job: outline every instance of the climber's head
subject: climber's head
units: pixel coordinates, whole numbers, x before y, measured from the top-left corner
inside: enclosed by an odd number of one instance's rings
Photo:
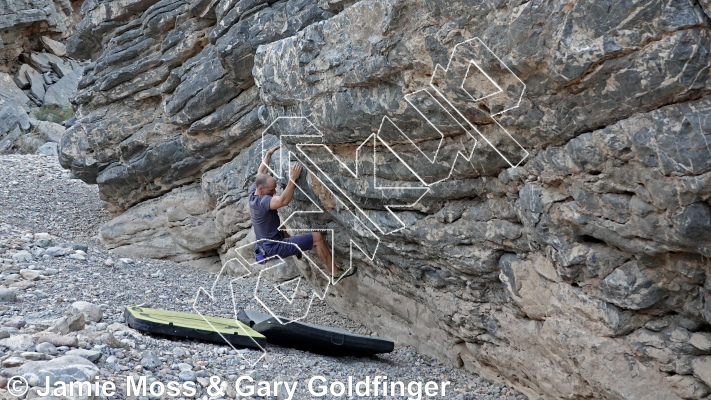
[[[267,174],[258,174],[255,181],[255,184],[257,188],[255,193],[259,195],[272,195],[272,196],[276,194],[276,180]]]

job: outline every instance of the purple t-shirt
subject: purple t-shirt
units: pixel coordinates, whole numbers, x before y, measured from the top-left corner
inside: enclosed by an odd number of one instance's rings
[[[249,189],[249,205],[251,218],[255,235],[257,240],[262,239],[283,240],[283,233],[277,229],[281,224],[277,210],[272,210],[268,207],[273,196],[269,195],[255,195],[256,185],[254,182]]]

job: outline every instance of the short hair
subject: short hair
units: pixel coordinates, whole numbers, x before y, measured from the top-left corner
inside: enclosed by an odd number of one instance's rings
[[[272,177],[267,174],[258,174],[255,180],[255,183],[256,187],[266,187],[269,182],[269,179]]]

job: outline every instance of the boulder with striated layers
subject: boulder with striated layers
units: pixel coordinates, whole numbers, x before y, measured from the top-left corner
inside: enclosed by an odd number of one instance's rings
[[[40,42],[50,51],[59,56],[63,56],[61,42],[71,35],[79,18],[78,9],[81,4],[80,0],[10,0],[0,3],[0,72],[11,72],[18,66],[17,58],[20,54],[38,50]]]
[[[369,0],[356,1],[116,0],[84,3],[81,22],[66,49],[71,56],[92,58],[79,82],[77,123],[65,133],[60,145],[61,164],[85,181],[98,184],[101,197],[118,216],[101,229],[102,240],[115,251],[185,261],[227,262],[237,255],[247,256],[252,239],[246,198],[264,150],[282,141],[282,155],[275,153],[270,167],[277,172],[288,167],[287,149],[306,166],[293,202],[279,213],[288,220],[288,229],[322,229],[335,243],[335,264],[346,267],[352,255],[359,273],[333,287],[326,302],[383,335],[445,361],[508,383],[529,394],[549,398],[656,399],[700,398],[711,393],[706,367],[710,353],[705,335],[711,326],[711,116],[711,25],[708,2],[617,2],[608,5],[558,0],[501,2]],[[306,262],[293,262],[304,277],[316,276]],[[294,275],[285,269],[274,281]]]
[[[465,7],[361,1],[325,23],[307,28],[295,36],[260,48],[255,61],[255,77],[271,123],[279,116],[309,115],[334,153],[346,154],[380,126],[386,115],[404,132],[419,136],[419,149],[437,149],[436,131],[430,130],[429,148],[422,116],[435,115],[433,108],[406,101],[405,95],[428,87],[435,62],[446,67],[454,44],[479,36],[527,86],[519,107],[500,115],[499,121],[529,154],[515,170],[507,165],[517,153],[481,114],[477,104],[452,87],[442,95],[479,131],[471,162],[456,164],[454,173],[422,158],[414,146],[382,129],[396,151],[424,180],[439,181],[419,203],[428,212],[399,211],[405,228],[382,238],[374,263],[359,251],[359,279],[334,288],[335,296],[328,298],[336,308],[399,340],[409,342],[428,353],[475,370],[483,370],[548,397],[645,398],[680,398],[692,393],[707,393],[706,382],[689,376],[695,356],[663,334],[676,327],[696,332],[710,325],[703,312],[711,244],[706,236],[711,176],[708,115],[711,110],[707,66],[711,44],[708,17],[693,3],[673,10],[649,4],[618,3],[605,14],[580,3],[570,8],[561,3]],[[323,151],[316,160],[358,204],[374,204],[378,197],[359,188],[365,180],[352,179]],[[650,325],[663,332],[656,344],[629,339]],[[384,182],[401,183],[395,168],[385,164]],[[318,223],[296,218],[297,228],[320,227]],[[424,32],[417,30],[433,19],[443,21]],[[337,249],[347,249],[347,243],[336,235]],[[347,260],[347,253],[337,252],[337,259]],[[677,373],[684,381],[666,379]],[[687,71],[676,69],[681,59]],[[649,62],[662,63],[650,71]],[[439,154],[447,155],[447,141]]]
[[[30,98],[18,87],[10,75],[0,72],[0,100],[5,104],[16,108],[19,107],[26,112],[29,111]]]
[[[83,180],[98,183],[101,197],[117,211],[124,210],[144,200],[159,196],[179,186],[197,181],[203,173],[230,160],[254,141],[261,126],[258,113],[260,103],[257,89],[251,79],[251,58],[258,46],[291,35],[309,24],[330,17],[332,13],[316,6],[316,0],[285,0],[253,7],[233,8],[218,21],[212,4],[210,11],[195,16],[196,10],[183,1],[110,2],[117,11],[117,15],[102,13],[90,5],[83,8],[83,19],[67,47],[69,56],[82,57],[95,43],[97,33],[105,36],[100,53],[85,69],[76,99],[81,117],[68,131],[60,146],[60,162]],[[224,28],[224,32],[215,34],[215,25]],[[232,63],[231,59],[241,59],[239,65]],[[230,8],[225,0],[220,6]]]
[[[78,74],[74,71],[70,71],[55,83],[48,88],[43,99],[43,107],[53,107],[60,108],[71,107],[70,98],[75,94],[79,78]]]

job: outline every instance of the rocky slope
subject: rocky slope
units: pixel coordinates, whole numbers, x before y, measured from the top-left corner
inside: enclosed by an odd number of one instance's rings
[[[62,42],[74,33],[74,27],[79,21],[79,8],[82,0],[8,0],[0,3],[0,72],[9,72],[19,66],[17,59],[22,53],[27,53],[43,46],[52,45],[48,40]]]
[[[81,65],[66,56],[64,41],[72,34],[79,19],[79,8],[81,1],[40,1],[11,0],[0,3],[0,154],[15,153],[33,153],[41,147],[41,153],[56,154],[57,143],[66,128],[58,123],[71,119],[73,113],[70,98],[75,94],[79,78],[82,74]]]
[[[704,1],[577,3],[558,1],[477,2],[257,0],[85,1],[77,34],[68,41],[69,56],[92,59],[79,83],[78,121],[61,139],[61,164],[85,181],[98,184],[100,196],[117,216],[101,228],[102,241],[119,253],[204,263],[229,260],[242,245],[251,242],[245,194],[265,148],[281,141],[311,171],[300,178],[296,201],[281,214],[321,209],[319,214],[297,214],[287,222],[290,229],[332,229],[338,264],[347,265],[352,247],[358,276],[333,287],[326,301],[383,335],[412,344],[425,353],[551,398],[702,398],[711,394],[711,187],[710,4]],[[276,173],[289,162],[285,152],[271,164]],[[309,278],[313,267],[297,261],[296,266]],[[363,171],[354,177],[347,169],[356,165]],[[301,134],[321,135],[317,138],[285,138]],[[412,205],[389,212],[385,205]],[[325,146],[295,146],[308,140]]]

